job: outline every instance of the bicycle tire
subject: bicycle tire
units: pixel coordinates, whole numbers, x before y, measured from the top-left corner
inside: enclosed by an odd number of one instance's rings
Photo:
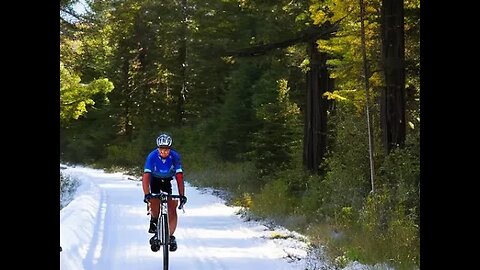
[[[163,253],[163,270],[168,270],[169,264],[169,240],[170,242],[169,232],[168,215],[166,214],[162,214],[161,216],[162,232],[161,230],[162,238],[161,238]]]

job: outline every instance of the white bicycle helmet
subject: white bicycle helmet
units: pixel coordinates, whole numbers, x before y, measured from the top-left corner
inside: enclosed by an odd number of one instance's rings
[[[169,135],[165,134],[160,134],[157,138],[156,140],[158,148],[159,147],[171,147],[173,141],[171,137]]]

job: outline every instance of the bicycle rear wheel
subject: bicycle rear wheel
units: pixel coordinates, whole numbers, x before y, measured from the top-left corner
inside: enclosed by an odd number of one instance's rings
[[[170,242],[169,232],[168,215],[166,214],[162,214],[161,217],[162,230],[161,233],[161,243],[163,251],[163,270],[168,270],[169,262],[169,240]]]

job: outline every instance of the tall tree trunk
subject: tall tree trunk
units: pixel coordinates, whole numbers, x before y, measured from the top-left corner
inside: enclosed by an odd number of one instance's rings
[[[320,165],[326,152],[327,124],[327,114],[328,104],[327,99],[322,95],[327,91],[333,89],[333,80],[330,79],[326,64],[327,57],[325,53],[320,53],[317,48],[316,42],[312,41],[307,44],[307,48],[310,61],[310,69],[307,74],[307,95],[305,119],[304,144],[303,162],[306,168],[310,171],[316,173],[320,173]]]
[[[121,123],[121,133],[122,131],[127,141],[131,141],[133,133],[133,128],[131,124],[131,112],[130,108],[131,104],[131,98],[129,94],[128,94],[131,90],[130,82],[128,74],[130,66],[129,62],[126,58],[122,64],[122,84],[120,100],[120,107],[122,108],[120,118],[124,120]]]
[[[181,65],[180,69],[181,87],[178,97],[177,110],[177,116],[176,120],[177,124],[182,125],[185,112],[185,97],[187,89],[187,76],[186,72],[187,68],[187,7],[187,0],[182,0],[181,3],[182,20],[181,29],[179,55],[179,62]]]
[[[404,11],[403,0],[382,0],[382,48],[385,84],[382,92],[380,105],[381,107],[381,119],[383,134],[383,142],[386,153],[388,153],[395,147],[403,147],[406,135],[405,112],[405,57],[404,18]]]
[[[321,173],[320,166],[325,154],[327,144],[326,140],[327,136],[327,111],[329,106],[332,107],[332,102],[328,102],[323,95],[326,91],[333,91],[334,80],[329,77],[329,73],[326,65],[327,55],[318,51],[317,47],[316,40],[321,39],[329,39],[338,29],[338,22],[332,24],[325,24],[319,27],[310,28],[301,33],[294,38],[278,42],[261,45],[224,53],[224,55],[233,56],[253,56],[262,55],[273,49],[286,47],[303,42],[307,43],[307,50],[310,60],[310,69],[306,76],[307,86],[307,94],[304,131],[303,149],[303,163],[307,170],[317,174]]]
[[[371,187],[371,192],[375,192],[374,169],[373,155],[374,149],[373,138],[373,134],[371,126],[372,120],[371,122],[370,109],[370,92],[369,79],[370,75],[369,73],[367,57],[366,50],[365,25],[364,20],[365,9],[365,5],[363,0],[359,0],[360,9],[361,31],[361,46],[362,50],[363,66],[364,76],[363,76],[365,88],[366,98],[366,106],[365,104],[367,120],[368,137],[369,153],[370,173]]]

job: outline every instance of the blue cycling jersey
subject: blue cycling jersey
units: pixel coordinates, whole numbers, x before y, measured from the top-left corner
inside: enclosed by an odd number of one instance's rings
[[[169,156],[164,160],[160,155],[159,149],[157,148],[147,156],[144,168],[144,172],[151,172],[153,177],[162,178],[169,178],[174,176],[178,172],[183,172],[182,167],[180,154],[173,149],[170,149]]]

